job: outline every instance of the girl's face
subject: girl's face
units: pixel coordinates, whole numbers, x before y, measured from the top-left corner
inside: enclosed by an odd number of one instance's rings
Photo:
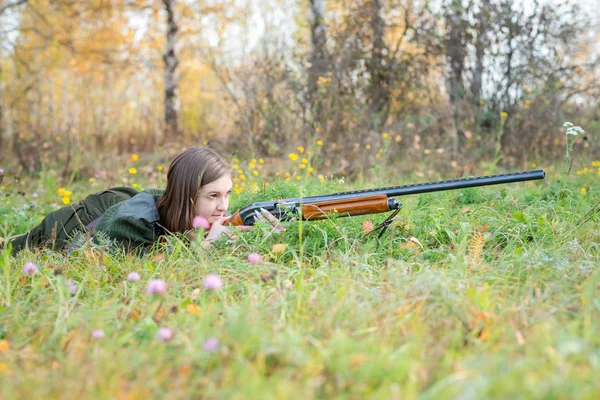
[[[218,179],[201,187],[195,206],[195,215],[205,217],[210,224],[214,223],[219,217],[224,216],[228,208],[229,198],[233,185],[232,179],[229,175],[225,175]]]

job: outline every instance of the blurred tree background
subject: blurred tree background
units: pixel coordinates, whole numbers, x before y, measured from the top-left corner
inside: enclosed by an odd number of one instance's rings
[[[24,171],[38,171],[44,162],[57,162],[69,173],[73,154],[97,152],[150,152],[171,144],[183,145],[207,143],[220,151],[281,159],[298,146],[309,148],[319,139],[328,153],[319,166],[327,172],[348,176],[373,164],[398,160],[456,166],[485,161],[514,166],[564,157],[564,120],[583,126],[588,133],[580,145],[595,155],[600,151],[597,133],[600,129],[600,18],[580,7],[584,0],[441,0],[433,1],[395,0],[0,0],[0,162],[12,162]]]

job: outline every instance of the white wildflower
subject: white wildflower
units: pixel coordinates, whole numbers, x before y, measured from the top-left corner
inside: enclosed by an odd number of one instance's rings
[[[581,135],[585,133],[584,129],[579,126],[571,126],[567,128],[566,133],[567,135],[571,135],[576,136]]]

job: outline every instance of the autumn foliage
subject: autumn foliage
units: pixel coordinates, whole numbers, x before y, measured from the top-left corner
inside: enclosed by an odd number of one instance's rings
[[[440,0],[435,4],[410,1],[355,0],[269,1],[262,2],[169,0],[139,1],[1,0],[0,5],[0,41],[0,159],[9,159],[27,170],[38,170],[45,160],[68,166],[75,153],[90,151],[147,152],[170,143],[204,143],[229,152],[248,152],[256,156],[285,156],[290,149],[322,140],[332,156],[322,160],[322,168],[345,175],[378,162],[384,133],[394,138],[386,152],[388,159],[424,159],[460,163],[486,160],[511,164],[564,155],[564,143],[559,128],[564,120],[575,120],[593,133],[600,117],[595,103],[600,90],[594,20],[572,2],[523,8],[511,0]],[[597,153],[599,145],[591,138],[580,145]]]

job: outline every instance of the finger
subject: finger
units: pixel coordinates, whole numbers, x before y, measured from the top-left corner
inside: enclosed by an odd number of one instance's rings
[[[262,221],[263,222],[267,222],[265,217],[261,214],[260,213],[256,213],[255,216],[256,220]]]
[[[278,223],[279,221],[276,217],[267,210],[263,208],[261,208],[262,215],[263,215],[270,221],[274,223]]]
[[[214,222],[220,225],[226,225],[228,221],[233,217],[231,216],[221,216]]]
[[[275,226],[273,230],[274,230],[275,233],[282,233],[286,231],[286,227],[285,227],[282,225],[277,225],[279,226]]]

